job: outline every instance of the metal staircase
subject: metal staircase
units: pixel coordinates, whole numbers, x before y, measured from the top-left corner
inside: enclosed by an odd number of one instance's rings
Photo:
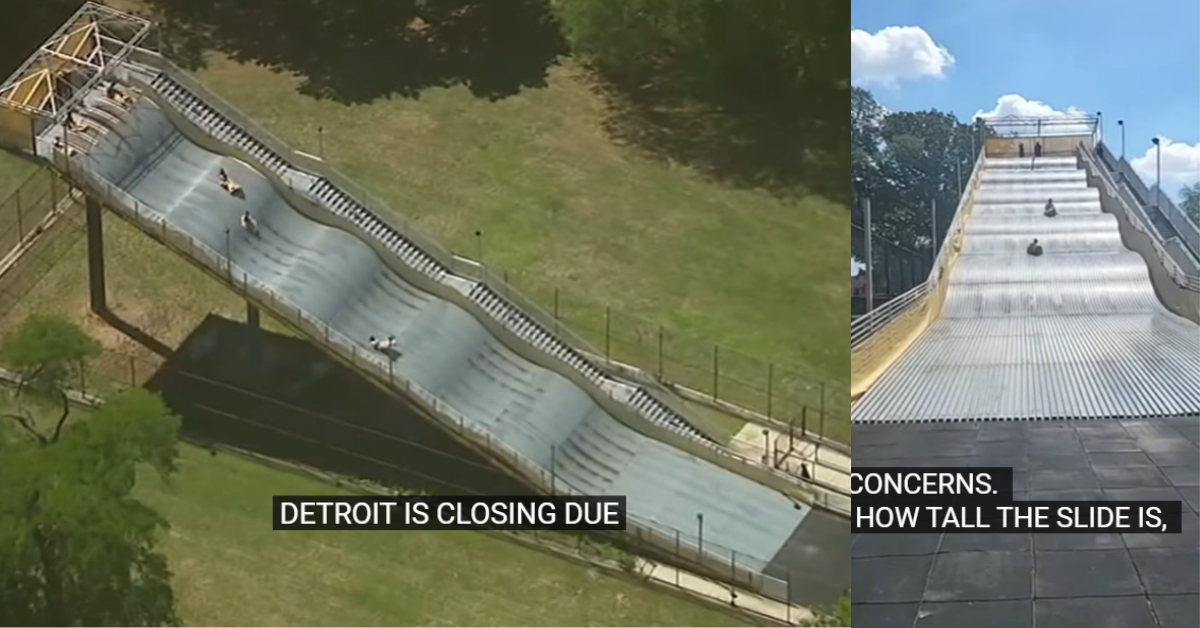
[[[441,283],[451,273],[448,268],[396,229],[375,215],[370,209],[324,177],[318,177],[309,187],[307,192],[337,215],[345,218],[384,244],[408,265]],[[219,139],[245,151],[265,167],[281,177],[293,169],[286,160],[165,73],[159,73],[149,84],[187,118]],[[576,349],[547,330],[537,321],[512,304],[483,282],[476,282],[467,296],[510,330],[537,348],[565,362],[595,384],[601,385],[608,380],[603,371]],[[641,387],[637,387],[627,402],[652,423],[710,446],[719,447],[718,443],[693,425],[682,415]]]
[[[449,270],[437,260],[426,253],[397,230],[378,218],[365,207],[326,179],[318,178],[307,191],[328,207],[336,214],[345,218],[382,242],[406,263],[426,275],[440,282],[449,274]]]
[[[271,171],[280,175],[284,174],[288,167],[287,161],[257,140],[251,135],[226,118],[165,73],[160,73],[149,84],[178,110],[195,123],[219,139],[246,151]]]

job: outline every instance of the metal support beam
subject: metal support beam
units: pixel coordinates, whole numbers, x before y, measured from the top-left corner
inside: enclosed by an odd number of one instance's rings
[[[89,195],[85,204],[87,243],[88,274],[91,311],[98,314],[107,311],[103,234],[103,218],[102,207],[99,202]]]
[[[248,302],[247,303],[247,313],[246,320],[247,326],[257,331],[261,327],[260,318],[260,309],[256,306]]]

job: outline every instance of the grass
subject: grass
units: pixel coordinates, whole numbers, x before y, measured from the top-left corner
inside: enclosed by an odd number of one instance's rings
[[[0,150],[0,203],[8,200],[10,196],[38,167],[33,164]]]
[[[450,248],[510,271],[510,280],[547,306],[556,288],[564,302],[599,313],[606,305],[778,363],[794,363],[805,378],[845,384],[849,367],[842,273],[833,274],[834,253],[849,244],[843,205],[817,196],[783,199],[761,191],[727,188],[680,166],[661,163],[611,140],[603,129],[608,107],[585,70],[569,62],[551,71],[548,86],[495,102],[474,97],[464,87],[424,89],[418,99],[384,99],[351,107],[296,94],[304,78],[211,54],[198,78],[294,146],[322,156]],[[184,470],[172,488],[143,482],[138,490],[167,515],[175,527],[165,546],[177,575],[184,617],[193,624],[507,624],[722,625],[735,620],[688,602],[603,576],[492,537],[462,533],[390,534],[270,533],[266,510],[270,494],[329,492],[325,485],[238,458],[185,448]],[[108,219],[105,230],[110,304],[120,316],[169,345],[177,345],[210,311],[239,319],[245,306],[222,286],[118,220]],[[33,311],[68,314],[110,349],[146,356],[146,351],[87,312],[85,245],[79,237],[48,247],[55,260],[26,298],[0,317],[0,328],[7,328]],[[699,406],[692,415],[718,433],[735,434],[741,422]],[[136,374],[113,353],[98,366],[110,380],[138,381]],[[0,154],[0,197],[27,165]]]
[[[412,625],[416,626],[567,625],[738,626],[746,623],[734,616],[692,602],[673,593],[646,587],[498,537],[476,532],[434,531],[377,532],[277,531],[271,530],[271,497],[278,494],[327,495],[347,493],[315,479],[232,454],[216,453],[186,444],[181,447],[180,473],[166,483],[150,472],[140,477],[134,493],[164,515],[172,527],[160,543],[173,571],[179,612],[186,625]],[[74,420],[85,419],[86,413],[77,409]]]
[[[587,73],[570,62],[550,71],[549,86],[496,102],[473,98],[465,88],[429,89],[418,99],[388,99],[358,106],[296,96],[302,78],[210,54],[199,79],[295,147],[324,157],[449,248],[509,271],[511,281],[548,307],[555,287],[562,298],[600,311],[609,306],[781,364],[795,364],[802,376],[836,385],[846,383],[849,364],[842,275],[834,272],[833,253],[849,245],[843,206],[818,196],[782,199],[761,191],[727,188],[680,167],[665,166],[629,148],[614,144],[602,129],[608,110]]]

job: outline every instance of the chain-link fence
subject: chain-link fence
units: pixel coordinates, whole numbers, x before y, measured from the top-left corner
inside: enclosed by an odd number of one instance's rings
[[[843,385],[821,383],[802,375],[796,370],[610,307],[606,307],[568,290],[521,285],[517,275],[489,266],[485,270],[473,260],[456,255],[454,271],[462,275],[487,281],[497,276],[496,286],[514,286],[529,297],[521,297],[518,305],[542,312],[543,324],[569,342],[601,359],[634,366],[658,381],[690,389],[702,397],[731,404],[798,427],[803,423],[809,433],[849,444],[849,394]],[[520,295],[513,289],[506,296]],[[532,305],[534,297],[542,305]]]
[[[71,192],[71,188],[51,169],[43,168],[35,171],[0,203],[0,250],[0,318],[6,316],[62,258],[83,235],[80,213],[76,211],[77,199]]]

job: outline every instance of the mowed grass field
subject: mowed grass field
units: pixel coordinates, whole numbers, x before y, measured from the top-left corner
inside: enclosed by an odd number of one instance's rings
[[[510,271],[510,278],[548,308],[554,287],[573,301],[590,303],[599,313],[606,305],[778,363],[795,365],[804,376],[834,384],[847,382],[849,362],[844,277],[834,272],[834,254],[848,247],[849,229],[845,207],[818,196],[780,199],[764,191],[731,188],[614,143],[604,130],[606,104],[587,72],[569,62],[551,69],[548,88],[532,89],[496,102],[474,97],[464,88],[426,90],[417,100],[396,98],[363,105],[344,105],[295,95],[302,79],[213,54],[197,78],[294,147],[323,157],[450,249],[474,259],[482,244],[484,262]]]
[[[404,625],[415,626],[564,625],[735,626],[748,625],[741,619],[660,589],[650,588],[502,538],[474,532],[276,532],[271,529],[271,496],[280,494],[309,495],[347,494],[322,481],[237,455],[182,445],[179,473],[166,482],[150,471],[140,477],[134,493],[161,512],[172,526],[160,545],[172,567],[179,614],[187,625],[314,626]],[[86,420],[87,413],[77,409],[72,420]],[[9,409],[8,388],[0,405]],[[52,408],[45,416],[58,416]]]
[[[816,381],[845,382],[848,369],[843,275],[831,272],[834,253],[849,245],[843,207],[817,196],[783,199],[762,191],[733,189],[613,142],[603,130],[607,107],[587,73],[571,62],[552,69],[548,86],[495,102],[474,97],[464,88],[424,90],[419,99],[386,99],[352,107],[298,95],[300,78],[210,53],[199,79],[295,147],[322,156],[447,247],[502,268],[543,301],[557,287],[568,300],[632,313],[768,360],[791,364]],[[138,490],[162,509],[175,528],[165,545],[177,576],[184,618],[189,624],[630,625],[730,625],[738,620],[675,597],[599,575],[587,569],[490,536],[442,533],[393,535],[283,534],[270,532],[265,505],[270,494],[326,492],[327,486],[240,458],[186,448],[184,471],[171,488],[144,481]],[[179,343],[209,311],[240,318],[245,306],[224,288],[117,219],[109,218],[105,228],[110,304],[119,315],[170,346]],[[0,320],[5,329],[35,310],[68,314],[109,348],[149,355],[132,341],[88,313],[84,243],[78,238],[54,253],[61,259],[20,304]],[[24,177],[28,165],[0,154],[0,186]],[[101,367],[112,379],[122,379],[121,360],[109,357]]]

